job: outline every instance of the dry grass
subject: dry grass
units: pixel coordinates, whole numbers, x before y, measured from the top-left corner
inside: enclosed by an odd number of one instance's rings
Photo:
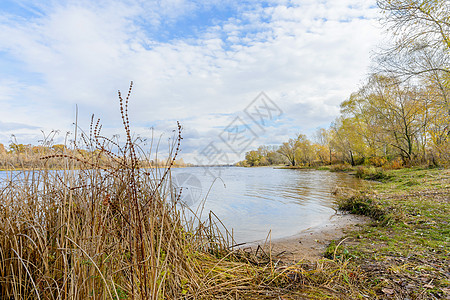
[[[65,153],[52,155],[34,161],[32,170],[11,173],[12,177],[3,181],[0,193],[0,299],[172,299],[233,298],[248,294],[261,295],[273,271],[270,267],[262,268],[249,264],[246,257],[230,250],[233,241],[227,232],[219,229],[220,224],[212,214],[204,221],[198,218],[188,222],[184,217],[184,209],[176,203],[180,197],[170,187],[170,170],[177,156],[181,140],[181,126],[173,140],[171,155],[164,169],[144,169],[139,166],[152,155],[138,147],[131,134],[127,111],[131,88],[125,99],[119,94],[121,112],[127,140],[123,146],[114,140],[102,137],[100,121],[92,122],[89,134],[80,134],[74,148],[88,148],[89,156],[82,158]],[[49,171],[45,162],[57,159],[66,167],[57,171]]]

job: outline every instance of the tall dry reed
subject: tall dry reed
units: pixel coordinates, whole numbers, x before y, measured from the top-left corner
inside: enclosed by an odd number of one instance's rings
[[[181,129],[179,124],[171,149],[171,154],[164,169],[144,169],[139,166],[149,164],[151,153],[144,153],[132,135],[128,115],[128,103],[132,86],[124,99],[119,91],[120,110],[127,141],[121,145],[119,141],[102,136],[100,122],[93,120],[88,133],[76,135],[73,149],[64,153],[51,154],[34,161],[32,170],[10,173],[11,177],[2,181],[0,192],[0,299],[192,299],[221,297],[234,298],[251,293],[269,296],[265,284],[271,275],[270,268],[255,267],[234,251],[232,238],[226,230],[219,230],[220,223],[211,212],[206,220],[194,215],[193,221],[186,221],[184,212],[177,203],[180,198],[171,187],[170,171],[180,149]],[[55,172],[48,169],[48,160],[56,160],[65,167]],[[82,149],[88,149],[82,156],[73,154]]]

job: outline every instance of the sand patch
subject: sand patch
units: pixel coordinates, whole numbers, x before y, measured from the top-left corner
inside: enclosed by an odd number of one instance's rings
[[[331,216],[328,222],[321,225],[309,228],[293,236],[280,239],[272,240],[270,244],[272,251],[272,258],[286,264],[294,263],[303,260],[316,261],[322,258],[327,247],[332,240],[340,239],[349,231],[358,229],[363,224],[367,223],[370,218],[358,215],[344,214],[336,214]],[[264,242],[250,245],[251,249],[256,249],[258,245],[263,246]],[[270,242],[266,242],[265,248],[268,248]]]

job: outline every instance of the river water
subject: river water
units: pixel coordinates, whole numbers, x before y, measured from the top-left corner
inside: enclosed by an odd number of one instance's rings
[[[305,229],[325,224],[335,212],[335,197],[330,193],[338,186],[343,186],[355,188],[365,183],[347,174],[313,170],[276,169],[268,167],[253,168],[221,167],[206,170],[202,168],[185,168],[173,170],[173,176],[182,188],[182,196],[190,206],[195,208],[202,201],[196,201],[204,198],[211,187],[210,192],[206,200],[203,214],[213,211],[229,229],[234,228],[234,237],[237,242],[250,242],[266,238],[271,229],[271,239],[287,237],[294,235]],[[213,184],[214,178],[211,174],[221,175]]]
[[[296,234],[305,229],[326,224],[335,212],[334,207],[336,198],[330,193],[338,186],[343,186],[355,188],[365,183],[347,174],[313,170],[276,169],[269,167],[251,168],[229,167],[203,168],[199,166],[190,168],[179,168],[172,169],[172,181],[176,187],[181,188],[181,200],[194,211],[204,203],[203,216],[207,216],[209,211],[213,211],[229,230],[233,229],[235,242],[250,242],[265,239],[270,231],[272,239],[288,237]],[[17,172],[0,172],[0,179],[16,174]]]

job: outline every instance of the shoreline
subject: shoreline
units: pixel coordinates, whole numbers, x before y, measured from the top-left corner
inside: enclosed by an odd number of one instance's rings
[[[342,212],[331,216],[328,221],[316,226],[308,228],[292,236],[275,239],[271,241],[266,241],[266,248],[269,244],[274,259],[278,260],[283,264],[294,264],[305,260],[314,262],[324,258],[325,251],[331,242],[342,238],[350,231],[355,232],[363,225],[367,224],[372,219],[368,217],[344,213]],[[263,246],[265,241],[252,243],[243,249],[254,249],[259,245]]]

